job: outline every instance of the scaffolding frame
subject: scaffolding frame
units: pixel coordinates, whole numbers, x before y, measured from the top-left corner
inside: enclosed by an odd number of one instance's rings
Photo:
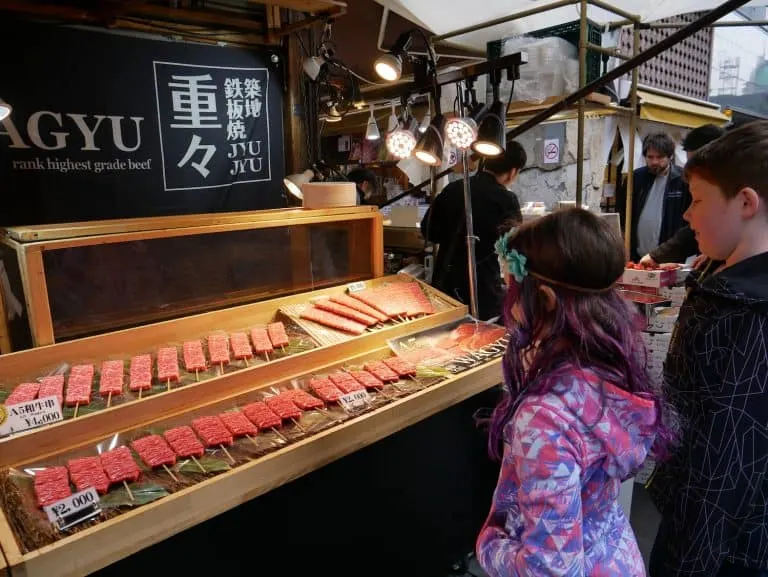
[[[632,78],[630,91],[631,111],[629,122],[630,126],[624,232],[626,249],[630,248],[633,199],[633,179],[638,110],[638,68],[656,55],[706,27],[728,24],[717,22],[720,18],[746,4],[749,0],[728,0],[691,23],[653,25],[644,23],[639,15],[629,13],[603,0],[560,0],[551,4],[519,12],[515,14],[434,36],[430,38],[432,45],[469,33],[550,11],[557,8],[578,4],[580,9],[579,43],[578,47],[579,65],[579,89],[506,133],[508,142],[534,126],[544,121],[575,102],[578,107],[577,177],[575,198],[577,206],[583,205],[585,98],[588,94],[631,71]],[[590,5],[601,8],[624,19],[608,25],[615,28],[631,25],[633,30],[632,57],[623,56],[616,51],[591,44],[587,39],[588,27],[587,12]],[[586,59],[588,49],[625,60],[622,64],[588,84]],[[657,27],[679,28],[676,32],[642,53],[639,52],[639,31],[643,28],[653,28]]]

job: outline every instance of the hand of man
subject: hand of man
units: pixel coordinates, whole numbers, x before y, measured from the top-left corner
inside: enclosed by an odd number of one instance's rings
[[[658,266],[654,259],[649,255],[651,254],[646,255],[640,259],[639,264],[643,266],[654,267]]]
[[[708,260],[706,256],[702,254],[703,255],[698,255],[694,260],[692,264],[693,269],[695,270],[699,270],[705,265]]]

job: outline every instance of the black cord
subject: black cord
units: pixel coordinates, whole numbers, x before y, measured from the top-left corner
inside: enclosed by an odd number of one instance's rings
[[[513,98],[515,83],[515,78],[513,78],[510,90],[509,98],[508,99],[507,104],[503,112],[504,116],[502,120],[506,123],[506,118],[507,112],[511,104],[512,98]]]

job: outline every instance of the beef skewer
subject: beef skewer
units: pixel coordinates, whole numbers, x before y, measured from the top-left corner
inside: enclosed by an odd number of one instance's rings
[[[221,448],[232,464],[237,463],[225,447],[232,445],[234,439],[219,417],[213,416],[195,418],[192,423],[192,427],[198,436],[206,447],[212,447],[217,446]]]
[[[67,405],[75,407],[73,419],[77,417],[80,404],[86,405],[90,404],[94,374],[94,365],[78,365],[71,368],[67,386],[65,401]]]
[[[238,411],[220,413],[219,417],[229,431],[235,438],[240,437],[245,437],[250,440],[254,446],[259,447],[258,442],[252,437],[258,433],[257,427],[242,413]]]
[[[162,466],[168,475],[177,483],[178,479],[168,467],[176,464],[176,455],[164,438],[159,435],[149,435],[130,442],[133,449],[150,468],[154,468]]]
[[[254,402],[243,407],[243,414],[261,430],[271,429],[281,440],[287,443],[290,441],[276,428],[282,425],[282,420],[265,402]]]
[[[101,454],[99,458],[102,467],[110,483],[122,483],[132,501],[135,500],[133,495],[128,485],[127,481],[136,482],[140,476],[140,471],[134,460],[130,450],[124,446],[114,449]]]
[[[306,431],[297,420],[301,418],[302,411],[292,400],[289,394],[282,393],[277,395],[265,398],[265,402],[270,409],[283,420],[291,420],[294,424],[302,433],[306,433]]]
[[[167,386],[167,390],[171,391],[171,381],[178,381],[180,377],[178,362],[178,350],[174,347],[164,347],[159,349],[157,358],[158,372],[158,378],[161,382],[165,381]]]
[[[285,354],[285,347],[289,345],[290,341],[285,330],[285,326],[282,322],[278,321],[267,325],[267,332],[270,340],[273,347],[281,349]]]
[[[207,362],[203,350],[201,340],[195,340],[193,341],[188,341],[183,343],[182,351],[185,368],[188,372],[195,372],[196,381],[199,381],[199,371],[203,371],[207,370]]]
[[[234,358],[237,360],[243,360],[247,368],[249,365],[249,360],[254,354],[248,339],[248,335],[244,332],[235,332],[230,335],[230,341]]]
[[[266,328],[259,327],[251,329],[251,338],[254,350],[256,354],[263,354],[267,362],[271,361],[268,354],[274,350]]]
[[[152,357],[148,354],[134,356],[131,360],[129,382],[129,391],[138,391],[140,400],[141,400],[143,391],[151,389],[152,383]]]
[[[201,457],[205,454],[205,449],[196,436],[191,427],[187,426],[180,426],[163,432],[163,436],[173,450],[179,457],[184,458],[188,457],[192,459],[197,466],[203,473],[207,472],[203,466],[196,457]]]
[[[224,365],[230,363],[229,339],[227,335],[216,333],[218,334],[213,334],[208,337],[208,347],[211,363],[219,365],[219,375],[224,375]]]
[[[124,379],[124,364],[122,360],[114,360],[112,361],[104,361],[101,366],[99,391],[102,398],[106,393],[108,397],[107,404],[108,409],[111,405],[111,401],[113,394],[120,395],[123,393]]]

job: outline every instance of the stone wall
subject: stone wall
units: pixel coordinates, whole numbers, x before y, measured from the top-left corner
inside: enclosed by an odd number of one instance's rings
[[[545,203],[548,209],[554,208],[557,202],[563,200],[575,200],[577,173],[577,148],[578,136],[577,119],[536,126],[522,135],[517,139],[524,147],[528,155],[528,167],[520,176],[513,188],[521,202],[540,201]],[[608,157],[602,158],[605,119],[601,118],[590,118],[585,121],[585,148],[583,190],[583,200],[594,210],[598,210],[602,191],[604,172]],[[544,162],[544,142],[552,132],[552,127],[557,124],[564,125],[565,140],[560,157],[560,162],[556,164],[548,164]]]

